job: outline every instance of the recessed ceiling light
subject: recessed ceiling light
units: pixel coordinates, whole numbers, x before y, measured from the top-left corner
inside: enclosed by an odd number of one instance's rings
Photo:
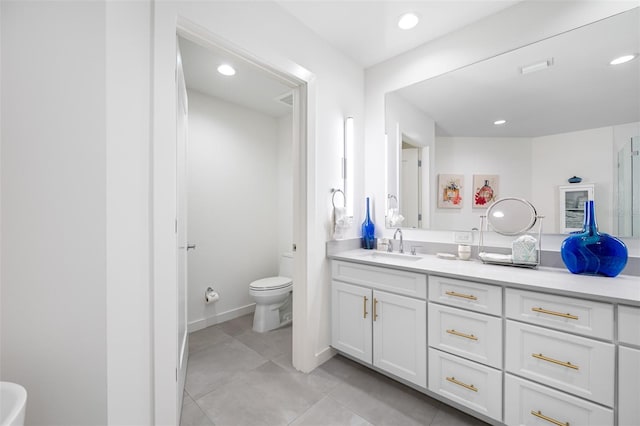
[[[502,125],[506,124],[506,120],[502,119],[494,121],[494,125]]]
[[[398,25],[399,28],[405,30],[412,29],[418,24],[419,20],[418,16],[414,13],[405,13],[399,18]]]
[[[231,66],[227,64],[221,64],[217,69],[217,71],[221,74],[225,76],[232,76],[236,74],[236,70]]]
[[[615,59],[610,62],[610,65],[617,65],[625,63],[630,61],[636,58],[637,56],[636,54],[632,54],[630,55],[626,55],[619,57]]]

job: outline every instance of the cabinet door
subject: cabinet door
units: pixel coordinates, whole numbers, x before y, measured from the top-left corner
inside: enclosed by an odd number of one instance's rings
[[[334,281],[332,281],[332,346],[338,350],[368,363],[372,362],[371,290],[365,288]]]
[[[422,387],[426,387],[426,302],[424,301],[374,290],[372,308],[374,353],[373,358],[374,365],[396,376]]]
[[[620,346],[619,351],[619,426],[635,426],[640,425],[640,385],[639,381],[640,373],[640,350]]]

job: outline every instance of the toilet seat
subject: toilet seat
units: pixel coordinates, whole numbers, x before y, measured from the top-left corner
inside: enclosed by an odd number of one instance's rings
[[[250,284],[250,289],[256,291],[267,291],[281,289],[285,288],[292,285],[292,279],[287,277],[275,276],[277,277],[270,277],[261,279],[254,281]]]

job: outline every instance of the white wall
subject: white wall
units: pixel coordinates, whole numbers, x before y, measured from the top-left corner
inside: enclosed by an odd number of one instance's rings
[[[188,260],[189,286],[188,320],[191,331],[253,311],[253,302],[249,294],[249,282],[277,274],[279,257],[281,213],[280,206],[286,209],[285,215],[291,216],[293,200],[279,195],[279,188],[284,177],[279,167],[281,155],[290,162],[291,144],[287,152],[279,139],[281,120],[189,89],[188,196],[188,237],[190,244],[196,244],[196,250],[190,251]],[[220,294],[220,300],[208,305],[204,303],[204,291],[209,285]],[[289,236],[293,225],[288,222]]]
[[[385,176],[379,170],[384,170],[385,98],[386,93],[467,65],[592,22],[635,7],[638,3],[634,1],[609,2],[605,1],[581,2],[546,2],[524,1],[499,13],[384,62],[368,68],[365,72],[366,131],[365,136],[365,192],[373,196],[374,201],[384,200]],[[406,230],[405,239],[452,242],[452,233],[418,230]],[[373,221],[380,224],[384,218],[384,203],[377,202]],[[392,230],[381,229],[380,233],[387,237],[391,237]]]
[[[481,138],[459,137],[436,137],[436,157],[432,176],[436,183],[438,174],[460,174],[464,176],[463,185],[463,207],[459,209],[438,209],[436,199],[432,196],[432,222],[434,229],[469,230],[480,227],[480,216],[485,209],[474,209],[472,204],[474,191],[473,182],[473,175],[482,174],[494,174],[500,177],[497,198],[512,197],[531,199],[531,141],[527,138]]]
[[[558,192],[558,185],[568,185],[567,179],[573,176],[582,177],[582,183],[595,183],[595,205],[599,231],[613,233],[613,218],[614,168],[613,126],[541,137],[532,139],[532,160],[533,164],[531,201],[541,214],[545,214],[544,225],[545,233],[559,233],[559,216],[560,212]],[[598,163],[598,168],[592,165]]]
[[[107,297],[106,232],[107,216],[106,147],[106,37],[105,4],[101,2],[20,2],[2,1],[2,59],[2,162],[1,167],[2,221],[0,365],[1,379],[22,384],[28,391],[26,424],[102,425],[107,423]]]

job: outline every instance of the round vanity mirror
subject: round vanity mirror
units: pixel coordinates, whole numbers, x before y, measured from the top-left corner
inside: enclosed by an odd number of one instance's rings
[[[524,199],[514,198],[503,198],[494,202],[487,210],[487,220],[495,232],[504,235],[514,236],[526,232],[532,228],[536,222],[537,218],[537,214],[533,205]]]

